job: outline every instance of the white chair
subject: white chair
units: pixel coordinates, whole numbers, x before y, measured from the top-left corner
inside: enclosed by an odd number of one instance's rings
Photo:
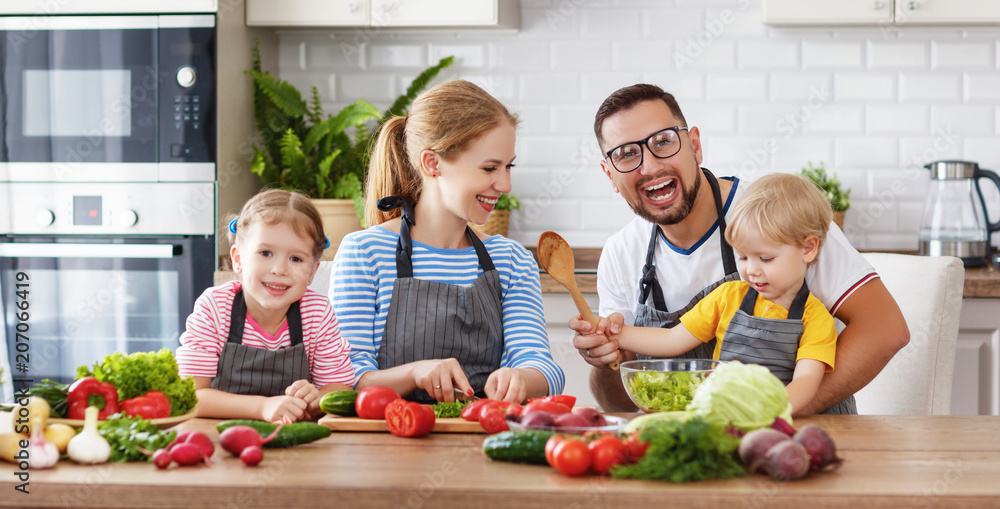
[[[910,343],[899,351],[875,379],[856,394],[858,414],[895,415],[911,415],[949,414],[956,347],[964,283],[964,268],[960,259],[953,257],[937,257],[865,252],[864,257],[871,263],[900,308],[910,331]]]

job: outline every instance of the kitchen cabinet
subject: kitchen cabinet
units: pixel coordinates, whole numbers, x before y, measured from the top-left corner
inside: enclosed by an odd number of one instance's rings
[[[574,334],[567,325],[570,318],[579,314],[571,296],[567,293],[543,293],[543,302],[546,328],[553,356],[558,365],[563,369],[566,379],[564,393],[577,397],[577,404],[597,407],[598,405],[589,388],[589,380],[591,369],[590,365],[586,363],[572,344]],[[596,313],[598,301],[597,293],[583,293],[584,297]]]
[[[951,415],[1000,415],[1000,316],[997,312],[1000,307],[1000,299],[992,298],[965,298],[963,302],[957,346],[952,392]]]
[[[247,26],[332,27],[418,28],[449,27],[518,28],[520,23],[520,6],[518,0],[247,0],[246,21]]]
[[[763,0],[763,20],[765,24],[778,25],[923,25],[950,24],[1000,24],[1000,3],[993,0],[845,0],[838,2],[826,0]]]

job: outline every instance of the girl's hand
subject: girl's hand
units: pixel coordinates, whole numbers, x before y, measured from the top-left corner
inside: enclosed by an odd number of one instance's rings
[[[311,405],[319,399],[319,390],[307,380],[297,380],[287,387],[285,393],[286,396],[295,397],[303,400],[307,405]]]
[[[450,402],[455,401],[455,387],[468,394],[472,394],[473,390],[457,359],[453,358],[447,359],[430,359],[412,363],[413,380],[417,388],[427,391],[429,395],[439,401]]]
[[[524,379],[521,373],[516,369],[507,367],[503,367],[490,374],[485,385],[485,393],[488,398],[519,403],[523,402],[527,397],[527,387]]]
[[[262,408],[261,416],[264,421],[275,423],[280,423],[284,415],[294,421],[301,420],[305,415],[308,405],[305,401],[297,397],[285,396],[273,396],[265,399]]]

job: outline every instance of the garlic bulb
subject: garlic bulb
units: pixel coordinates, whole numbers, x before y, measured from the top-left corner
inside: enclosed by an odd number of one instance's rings
[[[45,469],[52,468],[59,460],[59,452],[55,444],[44,439],[44,434],[42,420],[35,416],[32,420],[32,434],[29,442],[28,453],[29,456],[28,463],[30,469]]]
[[[85,411],[85,421],[83,430],[77,435],[71,439],[67,448],[67,454],[72,461],[83,464],[97,464],[107,462],[110,455],[110,446],[106,439],[100,435],[97,429],[97,419],[99,411],[95,406],[89,406]]]

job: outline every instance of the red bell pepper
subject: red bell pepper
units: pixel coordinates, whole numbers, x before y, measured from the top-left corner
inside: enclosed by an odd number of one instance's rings
[[[434,426],[436,419],[433,409],[429,406],[407,401],[403,399],[395,399],[385,407],[385,419],[388,430],[395,435],[405,437],[421,437],[429,434]]]
[[[71,419],[84,419],[85,411],[88,406],[94,406],[99,409],[98,420],[104,420],[109,416],[119,412],[118,397],[117,389],[112,384],[98,381],[95,377],[85,377],[75,381],[68,390],[67,401],[68,408],[67,417]]]
[[[128,415],[145,419],[152,419],[169,417],[170,413],[170,407],[169,402],[165,395],[158,391],[149,391],[144,395],[131,398],[121,402],[121,411]]]

